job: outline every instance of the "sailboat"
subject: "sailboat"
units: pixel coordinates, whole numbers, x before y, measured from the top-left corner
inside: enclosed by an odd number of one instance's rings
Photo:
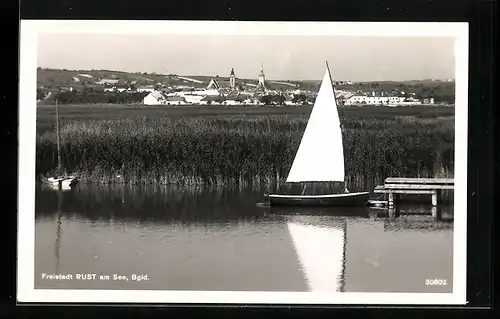
[[[369,192],[358,192],[350,193],[345,186],[345,172],[342,130],[338,108],[328,64],[326,61],[326,71],[319,90],[300,144],[287,178],[285,184],[295,186],[304,185],[301,194],[272,194],[268,195],[270,205],[335,206],[363,206],[367,204],[369,197]],[[311,184],[339,185],[338,190],[325,194],[305,194],[307,186]]]
[[[62,174],[61,158],[60,143],[60,126],[58,102],[56,99],[55,103],[56,109],[56,131],[57,153],[58,164],[57,167],[57,176],[48,177],[46,180],[49,185],[54,188],[61,190],[68,190],[77,183],[77,177],[70,175]]]

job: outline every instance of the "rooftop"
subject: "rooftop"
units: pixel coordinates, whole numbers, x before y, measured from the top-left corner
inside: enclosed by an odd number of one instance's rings
[[[159,100],[161,99],[165,99],[166,97],[162,92],[158,91],[154,91],[149,94],[149,95]]]

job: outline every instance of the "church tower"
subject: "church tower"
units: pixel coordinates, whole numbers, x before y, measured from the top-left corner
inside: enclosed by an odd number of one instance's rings
[[[231,70],[230,77],[230,86],[231,90],[234,90],[236,87],[236,83],[235,79],[236,81],[235,75],[233,67]]]
[[[257,90],[265,91],[266,90],[265,85],[265,76],[262,63],[261,64],[261,68],[259,76],[259,82],[257,88]]]

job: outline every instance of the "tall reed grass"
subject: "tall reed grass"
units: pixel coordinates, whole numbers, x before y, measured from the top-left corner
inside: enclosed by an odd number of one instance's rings
[[[141,117],[130,119],[70,121],[61,128],[62,153],[63,165],[69,172],[78,174],[82,182],[141,184],[218,185],[263,186],[274,187],[285,181],[307,123],[307,115],[294,115],[244,116],[193,117]],[[344,122],[344,141],[347,179],[348,185],[378,182],[389,176],[419,177],[452,176],[454,161],[454,118],[437,118],[396,117],[384,119],[366,117],[346,118]],[[37,174],[42,175],[52,174],[57,164],[55,132],[47,131],[37,137]]]

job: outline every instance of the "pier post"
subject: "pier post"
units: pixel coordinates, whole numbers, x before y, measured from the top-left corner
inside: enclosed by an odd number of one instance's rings
[[[400,207],[399,202],[400,204],[400,198],[401,194],[397,193],[395,193],[394,196],[394,201],[393,205],[394,215],[396,218],[400,216]]]
[[[388,215],[391,220],[395,218],[395,212],[393,208],[389,208],[388,211]]]
[[[400,211],[398,207],[397,208],[397,204],[395,208],[389,208],[388,213],[389,218],[391,219],[395,219],[399,217],[400,217]]]
[[[388,203],[389,209],[393,209],[394,205],[394,194],[391,192],[389,192],[388,197]]]
[[[442,212],[440,207],[436,206],[435,206],[431,209],[433,220],[434,218],[437,222],[438,221],[442,220]]]
[[[432,194],[432,206],[437,206],[438,202],[437,197],[438,197],[437,195],[438,193],[435,189]]]
[[[397,207],[400,201],[400,198],[401,194],[397,193],[395,193],[394,196],[394,206]]]

